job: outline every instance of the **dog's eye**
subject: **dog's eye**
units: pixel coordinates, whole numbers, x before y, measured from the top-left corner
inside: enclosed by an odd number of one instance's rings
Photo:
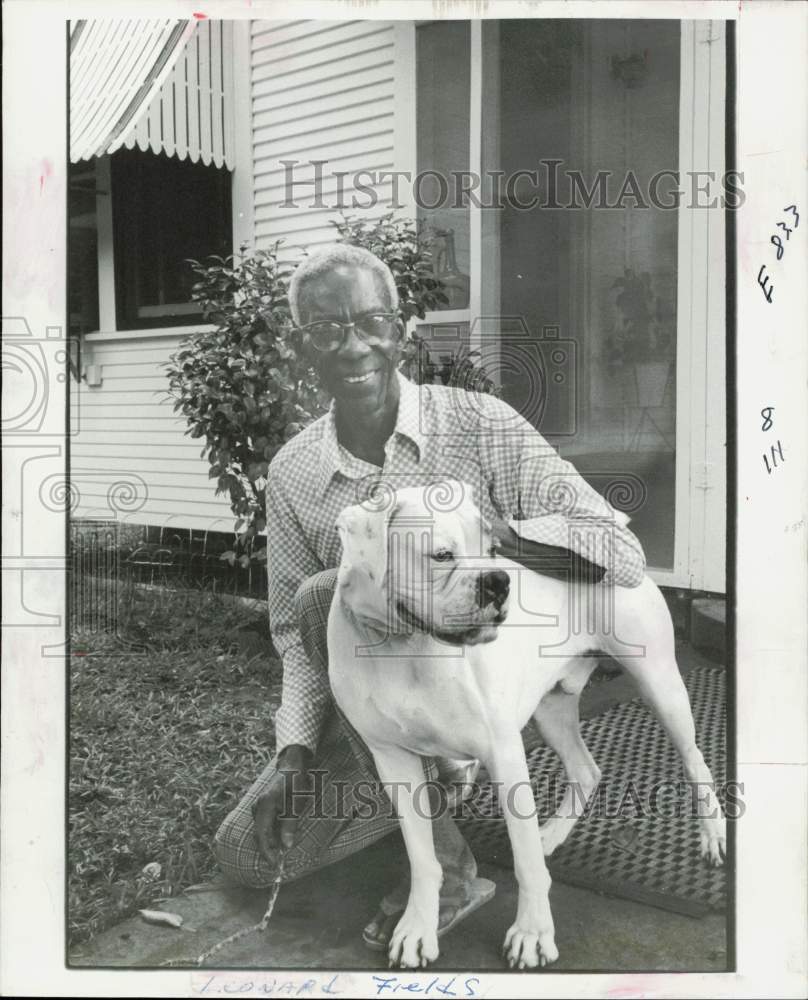
[[[449,561],[454,557],[451,551],[447,549],[442,549],[434,553],[432,557],[435,561],[441,562],[445,562]]]

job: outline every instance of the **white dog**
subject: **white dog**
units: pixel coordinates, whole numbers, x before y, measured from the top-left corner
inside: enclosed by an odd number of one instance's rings
[[[377,512],[358,505],[344,510],[337,522],[344,550],[328,626],[329,672],[335,700],[371,750],[382,782],[398,789],[396,806],[411,867],[411,887],[407,906],[390,940],[390,961],[403,967],[419,967],[436,958],[441,868],[435,856],[428,807],[416,799],[425,790],[420,755],[482,760],[498,788],[512,849],[519,892],[516,918],[505,938],[504,953],[511,967],[536,968],[558,958],[548,894],[551,881],[543,858],[565,841],[575,821],[575,790],[590,797],[601,776],[580,735],[578,697],[598,660],[587,653],[597,649],[610,654],[630,673],[681,755],[687,780],[698,783],[702,856],[720,865],[725,849],[725,826],[709,770],[697,746],[690,704],[675,659],[672,621],[661,593],[648,577],[636,588],[573,584],[538,575],[511,561],[494,556],[490,531],[462,483],[448,482],[442,488],[463,499],[453,511],[429,510],[423,488],[400,489],[392,506]],[[533,715],[543,737],[562,759],[569,785],[557,814],[539,828],[520,732]],[[583,617],[587,627],[570,627]]]

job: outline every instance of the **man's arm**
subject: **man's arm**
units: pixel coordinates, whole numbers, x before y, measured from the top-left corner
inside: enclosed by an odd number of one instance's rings
[[[270,467],[266,494],[267,528],[268,603],[273,641],[283,660],[282,702],[275,721],[277,754],[275,771],[265,789],[253,803],[253,823],[259,851],[271,866],[276,867],[278,849],[289,850],[294,844],[299,819],[294,796],[310,788],[310,769],[330,695],[328,677],[311,665],[303,650],[299,627],[295,616],[294,597],[302,581],[322,568],[307,540],[297,517],[284,492],[277,469]]]
[[[562,459],[535,429],[501,401],[492,399],[486,408],[488,434],[481,430],[492,502],[519,538],[546,546],[569,550],[585,560],[605,569],[604,582],[631,587],[638,586],[644,577],[645,557],[640,543],[627,526],[628,518],[614,508],[583,479],[572,464]]]
[[[305,579],[323,569],[304,533],[297,516],[285,493],[276,470],[270,467],[266,492],[267,528],[268,606],[273,641],[283,661],[282,701],[275,720],[277,750],[283,753],[282,758],[291,756],[296,760],[302,754],[293,748],[306,748],[313,754],[316,750],[323,721],[331,699],[328,677],[324,672],[311,664],[303,649],[299,626],[295,616],[294,598],[298,588]]]

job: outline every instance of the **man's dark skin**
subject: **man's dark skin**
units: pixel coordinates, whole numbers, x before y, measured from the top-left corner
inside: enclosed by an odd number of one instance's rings
[[[405,337],[404,325],[399,322],[389,342],[379,346],[364,343],[351,328],[339,349],[329,354],[310,353],[322,386],[334,397],[337,438],[351,454],[380,468],[384,466],[384,447],[395,428],[399,399],[399,386],[396,373]],[[301,288],[300,302],[301,326],[320,320],[336,320],[347,324],[366,314],[397,311],[382,280],[370,270],[360,266],[341,264],[311,279]],[[293,791],[311,787],[310,770],[313,754],[306,746],[289,745],[279,754],[276,771],[267,790],[257,799],[254,809],[255,834],[262,854],[274,867],[278,846],[288,849],[294,845],[297,825],[292,806]],[[536,569],[543,561],[543,573],[558,575],[547,567],[548,562],[557,565],[560,557],[569,563],[570,554],[565,550],[521,539],[504,521],[498,519],[492,527],[500,551],[507,557]],[[572,567],[574,576],[594,582],[603,576],[603,569],[574,557]],[[345,378],[370,374],[365,382],[347,382]],[[568,580],[570,568],[563,570]]]

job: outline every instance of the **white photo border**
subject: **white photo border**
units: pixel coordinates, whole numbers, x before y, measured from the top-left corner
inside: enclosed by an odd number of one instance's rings
[[[735,167],[744,174],[745,205],[736,214],[737,483],[727,482],[737,510],[735,656],[737,779],[743,783],[746,812],[735,829],[736,873],[735,954],[737,971],[730,973],[505,974],[477,972],[479,996],[636,997],[800,997],[806,994],[808,765],[806,653],[808,474],[803,440],[808,421],[806,314],[808,206],[804,55],[808,38],[808,7],[802,4],[754,2],[518,2],[514,0],[382,0],[368,5],[344,0],[225,0],[197,5],[179,0],[89,3],[49,0],[8,0],[4,6],[3,122],[5,139],[3,296],[4,337],[10,318],[24,318],[34,337],[57,343],[66,322],[66,34],[69,19],[98,16],[190,16],[201,9],[210,18],[378,18],[571,17],[724,19],[736,21],[737,110]],[[69,969],[65,966],[66,684],[64,651],[66,518],[23,484],[23,468],[35,460],[43,477],[65,469],[70,447],[65,432],[67,382],[50,379],[46,420],[35,439],[4,437],[2,717],[0,991],[3,995],[136,996],[195,996],[203,990],[210,972]],[[769,239],[786,205],[805,211],[785,259],[777,262]],[[772,437],[761,428],[761,410],[773,406],[786,461],[771,475],[762,460]],[[371,973],[339,973],[345,997],[377,996]],[[38,627],[17,627],[8,616],[15,602],[41,616]],[[764,265],[776,286],[776,298],[767,302],[759,278]],[[227,974],[234,984],[257,980],[254,971]],[[296,971],[288,979],[302,983],[314,974]],[[428,983],[429,972],[407,977]]]

